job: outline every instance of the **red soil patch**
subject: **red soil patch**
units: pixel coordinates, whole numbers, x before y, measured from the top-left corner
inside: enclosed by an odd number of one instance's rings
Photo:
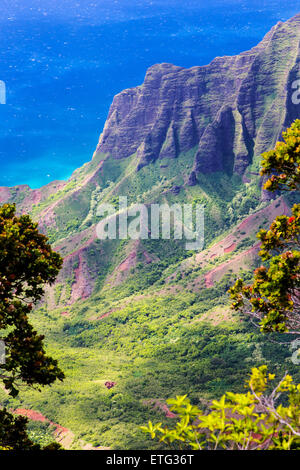
[[[116,283],[118,284],[124,280],[124,277],[119,275],[121,274],[119,273],[126,274],[130,271],[130,269],[135,267],[137,263],[137,253],[138,243],[136,243],[133,249],[125,260],[117,267],[115,271],[117,272]],[[153,260],[149,254],[145,250],[143,253],[144,259],[145,257],[146,264],[149,264],[153,262]]]
[[[51,421],[42,414],[33,410],[19,408],[15,410],[11,410],[14,414],[26,417],[31,420],[33,421],[40,422],[46,422],[53,426],[55,428],[53,432],[54,437],[59,441],[67,434],[71,432],[70,430],[62,426]]]
[[[258,215],[263,216],[267,219],[269,223],[278,215],[287,215],[290,213],[290,209],[285,202],[283,198],[275,201],[265,208],[258,212],[251,215],[244,220],[237,228],[238,231],[247,231],[258,223],[256,221]]]
[[[108,317],[113,313],[118,310],[121,310],[121,306],[119,309],[113,309],[106,313],[96,318],[90,318],[90,320],[101,320]]]
[[[42,194],[40,190],[35,190],[31,193],[32,203],[32,204],[36,205],[39,204],[42,198]]]
[[[14,414],[26,417],[33,421],[44,422],[48,423],[54,427],[53,434],[55,440],[59,443],[66,449],[70,449],[75,438],[74,434],[67,428],[64,427],[51,421],[42,414],[33,410],[19,408],[15,410],[9,410]],[[94,447],[90,444],[89,444],[82,440],[79,440],[82,450],[110,450],[110,448],[102,447]]]
[[[136,265],[136,261],[137,255],[136,251],[134,251],[129,254],[129,256],[119,265],[118,270],[118,271],[122,272],[127,271]]]
[[[10,197],[10,192],[9,188],[5,187],[0,187],[0,202],[2,203],[7,202]]]
[[[55,246],[55,250],[61,253],[64,257],[64,262],[72,258],[81,252],[91,244],[94,242],[97,237],[93,225],[92,231],[89,229],[80,233],[74,237],[66,239],[63,244]],[[88,235],[90,235],[88,239],[83,244],[81,240]],[[76,245],[81,247],[74,251],[74,248],[76,248]],[[73,251],[71,253],[67,254],[64,253],[69,251]],[[88,233],[91,232],[91,235]]]
[[[164,412],[166,417],[169,418],[175,418],[178,416],[172,412],[171,412],[167,406],[168,405],[162,405],[160,409]]]
[[[99,317],[94,318],[92,317],[89,319],[92,321],[103,320],[103,319],[108,317],[113,313],[118,311],[119,310],[123,310],[121,309],[125,307],[124,306],[130,302],[126,301],[128,302],[125,301],[122,307],[114,308],[109,311],[110,312],[105,313]]]
[[[66,194],[61,198],[51,204],[45,209],[41,212],[39,217],[40,221],[40,224],[44,223],[48,226],[51,224],[55,224],[55,219],[56,217],[54,211],[55,207],[59,205],[63,201],[71,197],[74,198],[79,194],[83,186],[85,186],[89,183],[95,182],[95,178],[103,164],[102,161],[95,172],[87,175],[77,188],[71,191]],[[62,187],[66,186],[67,182],[63,182],[62,186],[58,188],[58,190]],[[54,193],[53,194],[57,193],[57,189]]]
[[[167,405],[160,400],[158,399],[151,399],[149,400],[145,400],[144,403],[146,405],[153,405],[154,410],[155,409],[158,409],[164,413],[167,418],[172,418],[170,419],[177,418],[177,415],[170,411]]]
[[[141,244],[140,240],[136,240],[130,247],[130,252],[128,250],[126,259],[122,262],[115,269],[113,273],[108,280],[113,285],[118,285],[124,281],[130,274],[130,270],[136,267],[138,259],[137,259],[139,248]],[[144,258],[141,262],[148,264],[159,261],[159,258],[152,254],[150,255],[145,249],[142,253]]]
[[[90,279],[88,267],[86,259],[84,260],[82,250],[80,250],[78,254],[78,259],[79,263],[77,268],[74,270],[75,276],[75,283],[72,285],[71,304],[75,302],[76,300],[81,299],[83,300],[88,298],[92,292],[92,280]]]
[[[70,313],[65,311],[66,312],[62,312],[61,315],[61,316],[66,317],[70,317],[71,316]]]
[[[283,198],[279,198],[266,207],[252,214],[235,227],[233,231],[223,239],[212,246],[209,250],[205,250],[197,254],[195,260],[196,264],[201,266],[202,268],[211,260],[217,257],[233,252],[236,248],[238,243],[237,240],[238,237],[239,242],[256,233],[260,224],[264,223],[267,228],[276,216],[283,214],[288,215],[290,212],[290,208],[285,202]],[[182,267],[193,265],[194,261],[188,260],[182,263]],[[175,274],[171,274],[166,280],[167,283],[175,278]],[[210,277],[208,272],[208,282],[210,286]],[[215,269],[222,269],[219,267]]]
[[[13,413],[19,415],[26,417],[31,420],[33,421],[46,422],[50,422],[45,416],[40,413],[33,410],[19,408],[15,410],[14,409]]]
[[[153,261],[152,259],[146,251],[144,251],[143,254],[146,260],[146,263],[149,264],[153,262]]]
[[[224,253],[229,253],[235,250],[237,246],[236,243],[232,243],[231,245],[225,248],[224,249]]]
[[[59,425],[55,424],[56,428],[54,432],[54,435],[57,437],[62,437],[62,434],[66,434],[66,433],[70,432],[69,429],[66,428]]]
[[[255,256],[259,250],[260,246],[260,242],[246,251],[241,253],[210,271],[205,275],[205,282],[206,288],[210,288],[214,286],[215,279],[217,275],[221,273],[224,274],[232,267],[239,268],[242,262],[246,261],[246,257],[251,256]]]
[[[111,285],[111,286],[115,286],[121,284],[130,274],[130,270],[137,265],[137,253],[139,242],[137,239],[130,247],[130,253],[128,249],[127,258],[119,264],[115,269],[112,275],[109,276],[108,281]]]

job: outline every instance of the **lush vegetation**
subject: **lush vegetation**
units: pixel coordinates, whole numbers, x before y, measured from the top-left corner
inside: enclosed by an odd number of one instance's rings
[[[298,449],[300,445],[300,428],[299,424],[300,404],[300,384],[295,385],[291,376],[286,374],[282,380],[270,390],[270,384],[275,380],[275,374],[268,374],[266,365],[258,368],[253,368],[251,376],[247,382],[249,390],[247,393],[236,393],[228,392],[219,400],[213,400],[211,404],[211,410],[205,413],[198,406],[192,405],[187,396],[178,396],[174,399],[167,400],[173,412],[180,418],[173,429],[169,429],[160,423],[153,425],[150,420],[148,426],[142,426],[143,431],[150,434],[153,439],[159,434],[161,441],[171,446],[175,444],[180,448],[185,449],[189,447],[195,450],[216,450],[220,449],[233,450],[285,450]],[[286,399],[287,405],[282,405],[279,401],[282,396]]]
[[[184,447],[189,446],[195,449],[266,449],[289,450],[300,446],[300,384],[295,385],[291,376],[287,373],[275,388],[267,394],[268,383],[276,378],[274,374],[267,375],[267,365],[257,368],[253,368],[249,382],[250,392],[243,394],[228,392],[219,400],[212,400],[208,413],[203,413],[199,407],[192,405],[185,395],[169,401],[180,419],[173,428],[163,427],[161,423],[153,425],[151,421],[143,430],[154,438],[161,433],[161,441],[170,444],[180,442]],[[245,285],[243,279],[238,279],[236,283],[229,291],[233,301],[232,308],[252,319],[258,320],[263,333],[275,332],[299,335],[299,297],[300,279],[299,262],[300,258],[299,241],[300,204],[294,204],[291,217],[283,216],[276,217],[269,230],[260,230],[257,236],[262,243],[260,253],[262,260],[268,262],[268,266],[261,266],[254,271],[254,279],[252,285]],[[300,146],[300,121],[298,120],[283,135],[284,141],[277,144],[275,150],[263,155],[261,175],[273,175],[265,184],[264,188],[274,192],[279,189],[291,191],[299,190]],[[287,397],[281,396],[287,392]]]
[[[175,293],[172,286],[164,292],[156,293],[163,288],[155,285],[145,291],[142,298],[137,294],[125,298],[128,304],[124,306],[125,285],[72,307],[70,318],[61,316],[62,309],[51,312],[37,311],[33,316],[33,320],[38,329],[47,331],[47,347],[58,359],[66,375],[65,381],[41,392],[24,391],[20,399],[11,399],[3,394],[2,401],[6,406],[28,408],[41,411],[50,420],[63,425],[75,432],[77,437],[93,444],[122,449],[160,448],[161,444],[152,441],[139,430],[146,418],[166,424],[170,421],[156,405],[175,395],[188,394],[193,404],[198,404],[199,400],[207,405],[210,399],[220,397],[229,389],[237,393],[243,391],[244,369],[267,363],[278,375],[283,374],[287,366],[299,380],[299,368],[291,363],[291,352],[288,345],[280,345],[264,339],[247,321],[241,322],[238,316],[231,317],[226,293],[230,279],[200,293],[191,292],[189,286]],[[90,320],[116,308],[114,312],[101,320]],[[116,382],[116,386],[109,390],[104,386],[107,379]],[[213,323],[219,314],[219,324]]]
[[[262,241],[260,255],[263,261],[268,261],[268,266],[261,266],[255,271],[253,284],[246,286],[242,280],[238,280],[236,284],[231,290],[231,296],[234,301],[233,306],[236,310],[240,310],[246,312],[254,318],[259,320],[262,331],[266,332],[270,331],[285,332],[300,335],[300,323],[299,312],[300,300],[299,296],[300,288],[300,242],[299,238],[300,232],[300,204],[295,204],[290,217],[286,216],[276,217],[269,230],[261,230],[258,234],[258,238]],[[262,175],[273,175],[265,182],[265,189],[272,191],[280,190],[291,191],[300,191],[300,120],[297,120],[283,135],[284,141],[277,144],[275,150],[263,154],[262,169]]]
[[[231,310],[227,291],[237,277],[243,277],[247,283],[253,282],[251,271],[245,272],[245,264],[230,266],[226,274],[215,280],[212,287],[207,288],[205,281],[207,273],[252,247],[257,230],[268,226],[267,202],[260,201],[259,177],[253,176],[250,183],[243,183],[240,177],[217,174],[205,177],[194,188],[184,185],[184,174],[190,170],[194,155],[193,151],[181,155],[174,161],[158,161],[136,173],[133,158],[112,162],[99,155],[89,164],[73,175],[73,182],[60,190],[59,198],[46,197],[33,208],[36,220],[54,203],[55,223],[46,229],[58,251],[65,242],[69,249],[61,253],[72,256],[81,245],[71,243],[75,232],[84,244],[89,238],[97,219],[95,209],[102,201],[117,204],[119,195],[128,194],[130,202],[180,202],[205,204],[206,218],[204,259],[197,260],[197,254],[186,251],[183,240],[143,240],[136,246],[126,240],[96,241],[84,252],[90,273],[94,270],[95,282],[91,296],[71,303],[71,295],[76,279],[74,272],[81,263],[75,255],[70,268],[45,297],[45,301],[30,313],[30,320],[36,331],[43,332],[47,351],[57,359],[66,376],[65,380],[41,391],[26,389],[15,399],[0,389],[1,403],[8,408],[24,408],[41,412],[51,421],[69,429],[76,435],[72,448],[81,448],[81,439],[95,446],[106,446],[116,449],[157,449],[165,446],[143,433],[140,428],[148,418],[154,422],[170,423],[164,407],[168,398],[188,394],[191,404],[208,408],[211,399],[220,399],[228,389],[237,394],[244,391],[245,370],[266,364],[278,376],[283,376],[287,368],[296,382],[300,381],[299,368],[291,362],[292,353],[286,336],[278,344],[271,335],[265,338],[252,325],[250,320]],[[214,244],[231,235],[235,251],[212,257]],[[97,166],[100,157],[104,159],[97,179],[98,187],[87,184],[82,192],[74,194]],[[119,278],[118,267],[134,249],[137,261]],[[42,433],[48,439],[50,430],[33,423],[31,438],[40,443]],[[235,226],[251,215],[253,219],[251,227],[240,229]],[[105,387],[106,380],[117,383],[110,390]],[[179,194],[174,195],[171,188],[176,185],[181,187]],[[248,259],[249,267],[257,268],[256,260]],[[258,157],[254,157],[252,170],[256,172]],[[145,260],[145,253],[153,260],[150,264]],[[279,198],[273,205],[279,207],[282,202]]]
[[[16,397],[22,384],[38,387],[52,384],[56,379],[63,380],[64,374],[59,368],[56,360],[46,354],[43,343],[44,337],[37,333],[29,321],[29,315],[34,306],[43,297],[45,284],[54,282],[62,263],[61,257],[51,249],[46,237],[38,232],[37,227],[27,215],[19,217],[15,216],[15,206],[6,204],[0,210],[0,337],[5,345],[5,360],[0,369],[0,377],[10,396]],[[26,430],[27,419],[20,417],[15,417],[4,408],[0,412],[0,445],[5,448],[21,449],[40,448],[29,439]]]

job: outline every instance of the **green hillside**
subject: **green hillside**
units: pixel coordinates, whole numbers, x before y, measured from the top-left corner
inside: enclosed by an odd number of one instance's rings
[[[279,376],[287,369],[299,381],[299,368],[291,362],[291,351],[288,344],[281,344],[271,336],[265,337],[249,322],[229,310],[228,289],[241,274],[249,280],[258,260],[257,230],[267,227],[277,215],[288,214],[297,197],[276,195],[272,200],[262,189],[262,179],[259,175],[261,152],[272,148],[284,128],[292,122],[296,112],[290,100],[290,85],[299,71],[299,14],[293,20],[276,25],[257,47],[235,57],[216,58],[209,66],[186,70],[165,64],[152,67],[147,73],[144,85],[121,93],[115,98],[93,159],[75,172],[67,182],[56,181],[36,190],[23,186],[0,189],[0,202],[15,202],[19,213],[30,213],[53,246],[64,257],[64,265],[54,286],[48,288],[44,299],[32,316],[32,321],[39,332],[45,334],[47,349],[65,372],[66,380],[41,391],[23,390],[18,399],[13,399],[0,389],[1,403],[13,409],[34,410],[64,428],[60,437],[65,447],[79,449],[87,445],[117,449],[152,449],[160,446],[142,433],[139,427],[149,420],[168,422],[173,419],[166,406],[166,398],[188,394],[194,404],[206,405],[210,399],[219,397],[227,390],[242,392],[246,373],[254,366],[266,364]],[[128,198],[128,207],[141,202],[150,210],[151,204],[203,204],[205,217],[205,243],[202,251],[187,251],[186,240],[98,240],[96,230],[100,219],[96,212],[99,205],[110,203],[118,210],[119,197]],[[36,440],[49,439],[53,430],[46,422],[33,421],[30,426]],[[108,389],[105,382],[115,382],[114,386]],[[266,86],[266,73],[271,77]]]

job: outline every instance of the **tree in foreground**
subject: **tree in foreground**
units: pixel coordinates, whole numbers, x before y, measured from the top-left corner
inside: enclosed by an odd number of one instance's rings
[[[63,380],[65,375],[59,368],[56,360],[46,354],[43,343],[44,337],[38,334],[30,323],[29,316],[35,304],[41,300],[44,293],[45,285],[53,283],[62,265],[62,259],[59,254],[52,250],[46,237],[40,233],[28,215],[16,216],[16,210],[14,205],[6,204],[0,208],[0,339],[5,345],[5,363],[0,365],[0,376],[7,391],[12,397],[16,397],[22,384],[37,388],[47,385],[51,385],[56,379]],[[0,412],[0,447],[11,449],[40,448],[29,440],[26,430],[27,418],[15,417],[3,408]]]
[[[300,204],[294,204],[291,216],[277,216],[268,230],[262,230],[256,235],[262,241],[260,254],[262,261],[266,263],[254,271],[254,282],[250,285],[246,285],[240,278],[230,290],[231,297],[233,301],[232,308],[252,318],[260,327],[262,332],[276,332],[300,335],[300,253],[299,249],[300,243]],[[270,176],[263,188],[270,191],[299,191],[300,187],[300,120],[296,120],[292,126],[283,134],[284,142],[278,142],[274,150],[263,154],[261,175]]]
[[[187,396],[180,396],[173,400],[168,401],[179,420],[173,428],[162,427],[161,423],[154,425],[150,422],[142,429],[154,438],[159,435],[162,442],[182,448],[205,449],[235,449],[239,450],[272,449],[288,450],[300,447],[300,384],[295,385],[291,376],[287,374],[275,387],[269,388],[275,376],[267,373],[267,366],[253,369],[248,385],[249,393],[239,394],[227,392],[219,401],[212,401],[210,412],[205,414],[196,406],[192,406]],[[277,216],[268,230],[261,230],[256,236],[262,241],[260,255],[264,264],[254,272],[254,282],[250,285],[245,285],[243,280],[239,279],[229,292],[233,301],[232,308],[249,317],[259,326],[262,332],[288,333],[294,335],[300,335],[300,319],[299,315],[300,299],[300,253],[299,248],[300,226],[300,204],[294,204],[291,216]],[[263,186],[266,191],[298,191],[300,187],[300,120],[296,120],[292,126],[283,135],[284,142],[278,142],[274,150],[263,154],[261,175],[270,177]]]
[[[173,428],[163,427],[161,423],[153,425],[150,420],[147,426],[140,427],[144,432],[150,434],[153,439],[159,437],[160,441],[168,445],[181,449],[191,448],[195,450],[216,450],[220,449],[231,450],[274,450],[288,450],[300,448],[300,384],[295,385],[291,376],[286,374],[282,380],[273,387],[271,385],[276,376],[268,373],[266,365],[259,368],[253,368],[251,376],[247,383],[249,388],[247,393],[241,394],[228,392],[219,400],[212,400],[210,413],[205,413],[198,407],[191,404],[187,396],[178,396],[167,401],[171,406],[171,410],[179,417]],[[282,397],[287,401],[285,407],[281,403]]]

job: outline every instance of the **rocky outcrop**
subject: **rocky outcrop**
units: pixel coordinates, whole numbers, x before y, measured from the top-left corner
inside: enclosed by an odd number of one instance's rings
[[[98,204],[115,200],[117,196],[129,193],[133,185],[139,185],[132,192],[133,201],[141,195],[156,203],[161,196],[188,201],[202,195],[204,175],[216,172],[241,175],[243,183],[250,183],[252,179],[259,180],[257,168],[247,170],[254,157],[274,146],[284,128],[300,115],[299,104],[293,100],[294,84],[300,77],[300,56],[299,52],[300,30],[300,14],[285,23],[278,23],[255,48],[234,57],[219,57],[206,66],[187,69],[169,64],[154,65],[147,72],[144,85],[124,91],[115,97],[98,146],[92,161],[75,171],[67,182],[55,181],[39,189],[31,190],[29,186],[17,186],[13,188],[0,188],[0,203],[16,202],[18,213],[30,213],[39,224],[39,229],[49,236],[54,248],[64,256],[64,266],[58,278],[58,286],[50,287],[46,301],[52,308],[62,304],[68,305],[88,298],[98,285],[99,272],[105,272],[113,257],[112,253],[96,241],[97,208]],[[116,285],[122,282],[138,264],[137,251],[133,250],[120,265],[112,267],[118,274],[110,281]],[[214,198],[215,194],[208,185],[204,190],[207,198]],[[268,202],[273,196],[262,190],[261,199]],[[159,159],[159,171],[152,171],[151,164]],[[134,172],[148,165],[148,174]],[[151,259],[145,253],[142,262],[151,263]],[[174,164],[175,159],[184,152],[186,156]],[[229,182],[226,175],[224,182]]]
[[[197,180],[196,173],[195,171],[192,171],[188,178],[187,183],[188,186],[195,186],[197,184]]]
[[[196,148],[194,169],[196,173],[208,173],[219,171],[243,175],[254,156],[270,148],[280,137],[282,130],[289,125],[299,114],[299,108],[292,103],[292,84],[299,76],[299,66],[300,14],[285,23],[279,23],[268,33],[260,44],[249,51],[233,57],[217,57],[210,65],[186,69],[169,64],[155,65],[148,70],[143,85],[122,92],[114,98],[105,127],[100,139],[97,152],[108,154],[115,159],[124,159],[136,153],[137,166],[138,170],[159,158],[175,159],[181,152]],[[195,182],[194,176],[191,182]]]

